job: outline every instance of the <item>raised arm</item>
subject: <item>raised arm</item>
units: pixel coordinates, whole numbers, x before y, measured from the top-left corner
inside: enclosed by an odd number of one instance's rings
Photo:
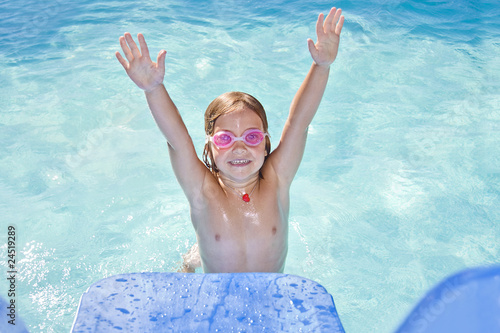
[[[198,159],[194,146],[177,108],[171,99],[163,84],[163,80],[165,72],[165,63],[166,51],[161,50],[158,55],[156,63],[151,60],[148,48],[143,35],[138,33],[139,49],[129,32],[119,38],[120,44],[126,59],[117,51],[116,56],[133,82],[140,88],[144,90],[149,107],[158,126],[168,142],[169,153],[173,169],[180,184],[189,200],[192,201],[200,192],[204,177],[208,171],[202,162]]]
[[[289,115],[285,124],[279,145],[269,158],[268,163],[272,164],[282,185],[289,186],[299,167],[304,151],[307,135],[307,130],[320,104],[329,76],[330,66],[336,58],[338,50],[340,35],[345,18],[341,14],[341,9],[332,8],[325,20],[323,14],[319,15],[316,25],[317,43],[308,38],[308,47],[313,59],[313,63],[305,79],[296,94],[291,104]]]

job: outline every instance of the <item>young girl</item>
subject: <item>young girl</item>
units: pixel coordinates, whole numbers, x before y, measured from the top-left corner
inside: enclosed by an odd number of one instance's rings
[[[321,13],[316,23],[317,43],[308,38],[308,47],[313,59],[313,63],[304,81],[293,99],[278,147],[271,153],[265,112],[261,104],[250,95],[238,92],[226,93],[218,97],[209,105],[205,114],[205,130],[207,140],[203,155],[204,163],[198,158],[192,141],[177,109],[163,85],[166,51],[160,51],[156,63],[152,62],[143,34],[138,34],[140,51],[129,32],[119,38],[126,60],[116,51],[116,56],[133,82],[140,88],[144,90],[149,107],[158,126],[167,139],[171,163],[175,174],[189,202],[192,222],[197,236],[197,245],[185,256],[184,271],[194,271],[196,258],[199,254],[204,272],[283,272],[288,246],[289,188],[301,161],[305,146],[308,127],[318,108],[328,80],[330,66],[336,58],[344,19],[340,9],[332,8],[325,20]]]

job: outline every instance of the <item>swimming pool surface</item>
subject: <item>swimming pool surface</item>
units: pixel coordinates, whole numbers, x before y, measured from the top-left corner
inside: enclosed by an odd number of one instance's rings
[[[68,332],[81,295],[91,283],[111,275],[131,272],[176,270],[183,254],[196,240],[189,219],[188,204],[170,168],[165,142],[150,115],[143,93],[131,83],[113,54],[119,49],[118,38],[125,31],[144,34],[153,55],[163,48],[168,51],[165,84],[185,120],[200,155],[204,144],[203,112],[210,101],[225,91],[240,90],[256,96],[267,110],[273,148],[277,143],[293,96],[311,64],[306,38],[313,37],[316,15],[334,6],[343,8],[346,18],[340,48],[321,107],[311,126],[306,153],[291,190],[289,253],[285,272],[310,278],[324,285],[333,297],[346,332],[388,332],[395,329],[426,290],[449,274],[466,267],[500,262],[500,9],[496,0],[466,1],[250,1],[224,0],[202,1],[56,1],[49,4],[33,0],[0,1],[0,253],[6,253],[7,225],[17,226],[18,312],[33,332]],[[6,299],[7,280],[0,279],[0,295]],[[0,266],[7,272],[6,254]]]

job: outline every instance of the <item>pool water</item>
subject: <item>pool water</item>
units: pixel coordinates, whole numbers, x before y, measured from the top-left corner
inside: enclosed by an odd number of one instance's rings
[[[285,272],[310,278],[324,285],[333,296],[347,332],[390,332],[397,326],[426,290],[444,277],[462,268],[499,262],[500,247],[500,9],[495,0],[467,1],[277,1],[214,0],[132,1],[57,1],[47,4],[32,0],[10,1],[0,1],[0,188],[0,252],[6,254],[7,225],[17,227],[18,313],[33,332],[68,332],[81,295],[93,282],[111,275],[130,272],[177,270],[182,255],[196,240],[189,219],[188,204],[170,168],[165,142],[150,115],[142,92],[129,80],[113,53],[119,49],[118,37],[126,31],[144,34],[153,55],[163,48],[168,51],[165,84],[183,116],[200,155],[204,144],[203,112],[210,101],[225,91],[240,90],[256,96],[267,110],[273,146],[277,144],[292,99],[311,63],[305,39],[314,36],[316,15],[334,5],[343,8],[346,17],[339,55],[333,67],[322,104],[311,126],[305,156],[291,190],[289,252]],[[1,296],[6,298],[7,281],[0,279]],[[7,271],[6,260],[1,259],[2,270]]]

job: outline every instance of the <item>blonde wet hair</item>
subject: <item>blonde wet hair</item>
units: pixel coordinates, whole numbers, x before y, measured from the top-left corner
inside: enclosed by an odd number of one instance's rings
[[[266,134],[268,131],[268,125],[266,113],[260,102],[254,97],[246,93],[240,92],[227,92],[214,99],[208,106],[205,113],[205,131],[206,135],[211,136],[214,134],[215,123],[218,118],[223,115],[242,107],[248,108],[256,113],[262,121],[263,126],[263,130]],[[219,171],[215,163],[211,147],[212,143],[208,141],[205,145],[203,153],[203,161],[214,175]],[[266,153],[265,160],[269,156],[271,148],[270,138],[266,135],[265,140],[265,149]]]

